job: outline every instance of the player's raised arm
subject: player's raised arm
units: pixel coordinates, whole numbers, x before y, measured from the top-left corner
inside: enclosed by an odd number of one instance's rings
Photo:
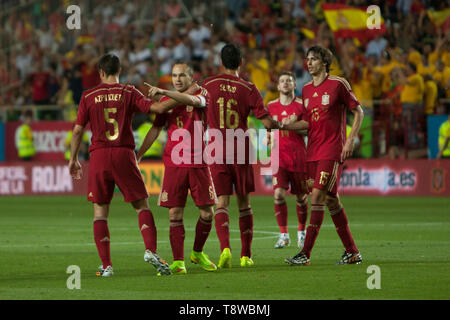
[[[354,140],[357,136],[359,132],[364,116],[364,114],[363,109],[359,106],[351,110],[352,114],[353,112],[354,118],[351,130],[349,135],[343,148],[341,156],[341,161],[344,161],[352,155],[354,146]]]
[[[82,175],[82,168],[80,163],[78,159],[78,155],[83,135],[84,131],[84,127],[80,125],[76,124],[73,130],[70,148],[71,152],[69,163],[69,171],[73,179],[81,179]]]
[[[202,95],[192,95],[191,92],[196,91],[201,88],[196,84],[191,85],[188,90],[184,92],[172,91],[154,87],[146,83],[146,85],[150,87],[149,92],[149,97],[161,95],[162,96],[166,96],[176,101],[179,103],[196,107],[206,107],[206,98],[203,96],[207,93],[205,91],[204,93],[202,88]],[[197,88],[197,90],[194,89]]]

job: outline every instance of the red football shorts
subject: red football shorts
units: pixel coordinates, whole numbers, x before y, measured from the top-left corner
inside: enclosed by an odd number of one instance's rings
[[[124,148],[117,147],[113,148],[102,148],[94,150],[90,154],[88,177],[88,200],[92,202],[105,204],[110,203],[113,196],[115,183],[122,193],[126,202],[131,202],[142,199],[147,198],[148,194],[139,169],[136,162],[136,158],[133,150],[129,148]]]
[[[169,166],[165,168],[164,178],[158,202],[159,206],[171,208],[172,207],[185,207],[188,191],[189,189],[196,206],[213,205],[216,203],[216,195],[210,172],[208,167],[175,167]]]
[[[273,190],[278,188],[282,188],[287,190],[290,188],[291,194],[309,194],[308,189],[306,183],[306,174],[303,172],[295,172],[289,171],[281,167],[280,167],[277,174],[273,175]]]
[[[314,181],[313,188],[315,188],[326,191],[330,195],[336,196],[338,187],[340,180],[343,168],[343,164],[337,161],[333,160],[322,160],[318,161],[307,162],[308,180],[308,185]]]
[[[211,173],[217,196],[224,195],[232,195],[234,189],[237,195],[243,196],[251,192],[255,192],[254,174],[252,165],[244,164],[212,164],[210,167]]]

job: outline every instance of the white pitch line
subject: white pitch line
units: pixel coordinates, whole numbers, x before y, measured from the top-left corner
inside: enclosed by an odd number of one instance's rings
[[[16,248],[39,247],[58,247],[89,246],[94,246],[95,244],[93,241],[88,243],[64,243],[42,244],[35,244],[37,243],[30,244],[18,244],[4,245],[0,245],[0,248]],[[278,232],[274,232],[254,230],[253,233],[260,234],[271,234],[271,236],[259,237],[253,237],[253,240],[260,239],[269,239],[276,238],[279,234]],[[115,242],[112,239],[111,244],[112,246],[121,245],[131,245],[142,244],[142,241],[132,242]],[[161,243],[169,243],[169,240],[158,240],[158,244]],[[230,238],[230,241],[240,241],[240,238]],[[207,241],[213,241],[218,242],[218,239],[211,239]],[[195,231],[195,229],[191,228],[192,229],[186,228],[186,230],[191,231]],[[230,232],[240,232],[240,230],[230,230]]]

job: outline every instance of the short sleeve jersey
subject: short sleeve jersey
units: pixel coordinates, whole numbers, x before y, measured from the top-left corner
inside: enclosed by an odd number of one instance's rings
[[[248,82],[238,77],[232,75],[222,74],[220,75],[211,77],[206,79],[203,83],[203,87],[208,90],[210,97],[210,103],[208,107],[208,119],[209,129],[213,129],[220,130],[223,138],[223,151],[224,163],[226,163],[227,154],[226,149],[227,141],[227,130],[231,129],[235,132],[240,129],[246,134],[248,127],[247,119],[251,110],[256,118],[261,119],[269,114],[264,105],[262,96],[253,83]],[[245,138],[245,163],[248,163],[248,158],[250,147],[250,139]],[[229,161],[237,162],[237,153],[235,152],[229,157]],[[237,151],[237,139],[235,135],[234,142],[234,150]]]
[[[340,161],[342,150],[346,140],[346,112],[356,108],[360,105],[353,93],[349,84],[345,79],[335,76],[327,76],[323,82],[315,87],[312,82],[306,84],[303,88],[302,93],[303,105],[306,112],[306,118],[303,119],[309,122],[307,150],[307,161],[330,160]]]
[[[83,93],[81,99],[77,116],[75,123],[84,127],[89,123],[91,128],[92,134],[91,145],[89,149],[90,152],[98,148],[119,147],[126,147],[134,150],[135,143],[131,125],[132,119],[136,112],[149,113],[152,102],[133,86],[120,84],[100,84],[100,85]]]
[[[163,159],[165,166],[190,167],[205,167],[206,164],[203,158],[203,152],[205,148],[204,135],[206,128],[206,112],[209,101],[209,96],[206,90],[199,90],[193,95],[200,95],[204,97],[206,102],[206,107],[195,107],[181,104],[169,111],[165,113],[157,115],[154,121],[154,126],[159,127],[167,126],[168,140],[165,147],[163,155]],[[170,98],[162,97],[161,102]]]
[[[278,135],[273,143],[279,146],[279,166],[289,171],[298,172],[306,172],[306,146],[303,136],[293,131],[285,130],[279,130]],[[286,118],[296,117],[299,120],[303,119],[304,110],[301,99],[295,97],[289,105],[284,105],[277,99],[268,103],[267,108],[272,118],[280,122]]]

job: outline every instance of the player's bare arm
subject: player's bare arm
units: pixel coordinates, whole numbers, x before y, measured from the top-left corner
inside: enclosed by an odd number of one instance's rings
[[[281,128],[287,130],[294,131],[298,131],[307,130],[309,126],[309,124],[307,121],[303,120],[297,120],[293,121],[292,119],[286,118],[284,119],[283,119]]]
[[[347,139],[342,151],[341,157],[341,161],[344,161],[352,155],[354,147],[354,140],[357,136],[359,132],[363,118],[364,118],[364,113],[360,105],[358,107],[350,111],[354,114],[354,118],[351,131]]]
[[[266,129],[270,130],[271,129],[280,129],[281,127],[280,123],[279,122],[274,120],[268,115],[265,116],[259,119],[262,123]]]
[[[179,103],[195,107],[206,107],[206,100],[204,97],[200,96],[193,95],[182,92],[166,90],[162,90],[162,94],[175,100]]]
[[[161,96],[166,96],[172,98],[161,102],[156,102],[151,105],[150,110],[157,113],[164,113],[175,107],[180,104],[190,105],[196,107],[206,107],[206,100],[199,97],[191,94],[201,88],[194,82],[187,90],[183,92],[173,91],[167,90],[152,86],[148,83],[144,83],[149,87],[149,91],[148,96],[154,100],[160,100]]]
[[[163,127],[159,127],[153,126],[148,132],[146,135],[142,144],[136,155],[137,160],[138,164],[141,160],[146,151],[151,147],[154,142],[158,137]]]
[[[79,125],[75,125],[72,133],[71,146],[70,145],[71,154],[69,162],[69,171],[73,179],[81,179],[82,177],[82,168],[80,163],[78,159],[78,155],[81,143],[84,130],[83,126]]]

